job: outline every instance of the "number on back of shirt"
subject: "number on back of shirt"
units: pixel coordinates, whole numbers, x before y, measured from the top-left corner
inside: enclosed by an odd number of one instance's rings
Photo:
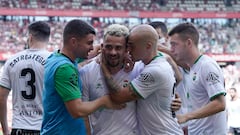
[[[22,97],[25,99],[30,100],[34,99],[36,96],[36,88],[34,84],[35,82],[35,73],[33,69],[29,68],[25,68],[21,70],[20,76],[26,79],[24,80],[26,81],[25,84],[27,89],[23,90],[21,90]],[[30,77],[30,79],[27,78],[27,75],[31,76]]]

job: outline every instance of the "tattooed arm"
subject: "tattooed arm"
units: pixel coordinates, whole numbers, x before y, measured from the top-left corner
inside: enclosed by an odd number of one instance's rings
[[[136,93],[135,92],[130,84],[127,85],[127,87],[121,88],[119,84],[117,84],[115,80],[114,80],[112,76],[105,65],[102,63],[101,62],[101,66],[103,74],[105,81],[110,93],[111,100],[117,103],[123,103],[139,99],[141,97]]]

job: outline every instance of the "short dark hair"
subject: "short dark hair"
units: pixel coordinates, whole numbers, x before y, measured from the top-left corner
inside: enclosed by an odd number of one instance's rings
[[[48,41],[50,36],[50,27],[46,22],[42,21],[36,21],[38,22],[34,22],[28,26],[28,30],[29,34],[31,34],[34,38],[35,39],[39,41]]]
[[[160,21],[155,21],[148,24],[150,25],[155,29],[160,28],[162,32],[165,36],[167,35],[168,31],[166,24]]]
[[[63,36],[64,43],[66,43],[72,36],[76,36],[78,38],[82,38],[89,34],[93,34],[96,35],[95,29],[89,24],[86,22],[82,20],[76,19],[69,21],[66,25],[64,29]]]
[[[176,26],[170,31],[168,35],[171,36],[175,34],[179,34],[180,38],[184,40],[188,39],[186,38],[191,38],[196,46],[198,45],[199,39],[199,33],[196,28],[192,23],[186,22],[188,23],[183,23],[179,24]]]

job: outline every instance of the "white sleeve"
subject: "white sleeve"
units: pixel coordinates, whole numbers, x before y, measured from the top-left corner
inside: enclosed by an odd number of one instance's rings
[[[6,88],[11,89],[11,84],[10,77],[8,69],[9,68],[8,65],[9,65],[8,62],[8,60],[1,69],[0,80],[0,85]]]
[[[208,62],[203,64],[202,71],[201,69],[202,81],[201,79],[204,88],[205,88],[207,92],[210,99],[220,94],[224,94],[225,96],[226,92],[224,86],[224,79],[222,71],[220,67],[215,63],[210,61]]]
[[[162,80],[161,77],[163,75],[158,74],[161,72],[155,70],[154,68],[145,68],[142,73],[139,73],[141,74],[136,77],[138,78],[135,78],[132,82],[131,80],[131,84],[133,88],[142,98],[146,98],[147,97],[157,90],[156,88],[159,86],[159,81],[157,80]]]

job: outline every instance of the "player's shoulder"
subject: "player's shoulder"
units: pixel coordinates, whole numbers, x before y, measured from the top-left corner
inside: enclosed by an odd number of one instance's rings
[[[95,61],[97,60],[92,60],[92,61],[86,64],[79,69],[79,71],[83,71],[88,72],[88,71],[91,72],[97,71],[96,70],[100,65]]]
[[[201,65],[203,67],[207,67],[214,66],[218,65],[216,61],[214,59],[207,55],[202,55],[200,59],[199,60],[199,65]]]
[[[24,50],[19,52],[18,52],[12,55],[8,56],[8,58],[6,62],[10,61],[22,55],[25,55],[27,53],[26,50]]]

